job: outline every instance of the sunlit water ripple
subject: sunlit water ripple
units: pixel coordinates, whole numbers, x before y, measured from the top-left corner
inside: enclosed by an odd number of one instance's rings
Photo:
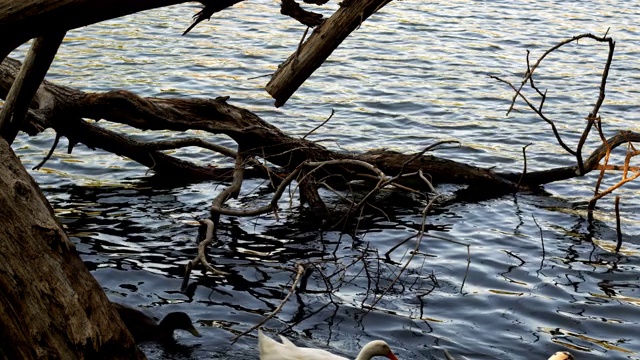
[[[42,170],[31,172],[44,189],[86,263],[111,299],[143,308],[156,315],[182,309],[197,321],[202,339],[178,333],[179,349],[167,349],[151,344],[142,346],[150,358],[257,358],[256,338],[246,337],[231,345],[229,339],[261,320],[285,295],[293,275],[296,262],[321,262],[327,274],[365,257],[345,271],[346,284],[329,300],[327,294],[310,292],[295,296],[265,328],[283,330],[298,343],[352,355],[371,338],[386,338],[401,359],[442,358],[442,348],[470,359],[546,359],[551,352],[569,349],[581,359],[640,359],[640,227],[637,183],[620,191],[624,243],[619,254],[614,253],[616,235],[612,199],[601,200],[592,229],[586,221],[584,203],[592,194],[595,176],[548,185],[542,194],[521,194],[478,203],[458,203],[433,212],[428,219],[430,236],[423,237],[418,253],[405,273],[366,316],[362,304],[372,304],[375,294],[385,290],[416,243],[415,238],[384,256],[393,246],[415,234],[420,225],[421,201],[407,197],[380,199],[391,220],[376,212],[364,218],[355,237],[336,231],[322,232],[300,225],[298,209],[284,202],[280,222],[270,215],[252,219],[223,218],[219,244],[208,252],[215,264],[233,275],[205,278],[196,270],[197,285],[191,297],[179,292],[184,264],[195,255],[193,218],[205,216],[210,202],[224,185],[207,183],[152,190],[145,168],[120,157],[78,145],[70,156],[60,148]],[[534,59],[558,41],[582,33],[611,34],[618,43],[601,114],[609,136],[621,129],[640,131],[637,121],[640,86],[640,9],[633,1],[394,1],[360,27],[297,92],[284,107],[277,110],[264,90],[268,77],[296,47],[305,28],[279,14],[278,2],[255,1],[241,4],[197,26],[187,37],[180,36],[198,7],[184,4],[70,31],[47,78],[88,92],[122,88],[147,96],[205,97],[230,96],[233,104],[246,107],[293,136],[303,136],[336,110],[334,118],[310,137],[333,149],[357,152],[374,147],[413,152],[441,140],[459,139],[461,148],[438,151],[439,156],[511,172],[522,169],[521,149],[526,143],[529,170],[571,164],[544,123],[519,103],[515,112],[505,117],[512,94],[509,88],[487,76],[498,75],[517,84],[526,66],[526,49]],[[547,113],[574,145],[597,96],[600,72],[606,58],[606,45],[583,41],[554,54],[540,70],[538,86],[548,90]],[[29,169],[41,160],[53,140],[52,131],[34,138],[20,137],[13,146]],[[257,206],[269,197],[252,190],[261,184],[249,181],[242,192],[249,197],[234,206]],[[218,162],[221,158],[194,148],[177,153],[199,163]],[[176,134],[132,131],[135,135],[157,140]],[[324,289],[321,277],[311,276],[309,289]],[[364,275],[365,270],[380,274],[371,284]],[[338,6],[334,1],[323,10],[326,15]],[[133,131],[124,126],[103,124],[117,130]],[[227,138],[206,136],[231,146]],[[402,199],[407,206],[390,209]],[[21,58],[26,48],[13,54]],[[587,148],[598,145],[594,137]]]

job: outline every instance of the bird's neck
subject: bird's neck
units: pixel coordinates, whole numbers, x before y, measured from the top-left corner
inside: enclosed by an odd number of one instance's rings
[[[370,360],[376,355],[372,354],[371,344],[369,343],[362,348],[355,360]]]

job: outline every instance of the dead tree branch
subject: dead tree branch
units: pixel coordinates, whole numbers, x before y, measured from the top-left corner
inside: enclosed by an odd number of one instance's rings
[[[183,36],[187,34],[191,30],[202,21],[210,19],[212,15],[245,0],[200,0],[200,2],[204,4],[204,8],[194,15],[192,24],[183,32]]]
[[[249,329],[241,333],[236,335],[231,339],[231,343],[234,343],[238,339],[243,336],[253,331],[261,326],[271,319],[280,312],[282,308],[291,296],[293,294],[294,294],[303,274],[305,273],[306,267],[301,264],[296,264],[296,275],[287,295],[285,296],[277,307],[260,321]]]
[[[515,92],[508,110],[507,115],[511,112],[515,104],[516,99],[519,97],[542,119],[550,125],[555,137],[562,148],[569,153],[575,156],[580,177],[585,174],[587,170],[583,162],[582,150],[591,129],[605,98],[605,89],[610,67],[613,59],[613,55],[615,48],[615,43],[612,38],[607,36],[601,37],[588,33],[572,37],[561,42],[552,47],[543,53],[533,66],[529,66],[529,53],[527,50],[527,71],[519,87],[517,88],[509,82],[495,76],[490,76],[493,78],[509,85]],[[543,94],[534,84],[533,77],[534,73],[541,63],[549,54],[567,44],[578,41],[585,38],[593,39],[598,42],[603,42],[608,43],[609,48],[608,57],[601,78],[599,89],[599,96],[593,108],[587,117],[587,124],[583,130],[575,150],[571,149],[562,139],[556,127],[554,122],[543,114],[542,108],[547,95],[546,90]],[[522,89],[527,82],[530,82],[531,87],[541,96],[541,101],[538,107],[534,106],[522,93]]]
[[[181,289],[182,292],[186,291],[192,269],[201,262],[204,268],[203,273],[207,271],[217,275],[228,275],[227,273],[213,268],[206,258],[207,247],[210,245],[214,238],[215,223],[209,219],[198,221],[205,229],[205,237],[198,244],[198,254],[194,259],[187,263]]]
[[[189,0],[110,0],[107,4],[102,0],[64,0],[54,1],[28,0],[0,0],[0,32],[11,36],[4,36],[0,42],[0,59],[4,59],[11,51],[30,39],[62,32],[107,20],[132,14],[142,11],[186,2]]]
[[[323,20],[323,15],[321,14],[312,12],[302,9],[298,3],[294,0],[281,0],[281,14],[288,16],[309,27],[315,27],[321,24]]]
[[[28,110],[37,90],[45,76],[65,35],[65,31],[54,32],[42,37],[38,38],[33,42],[19,73],[17,75],[6,97],[5,103],[0,111],[0,135],[10,144],[12,144],[24,121]]]
[[[340,9],[335,12],[331,17],[317,26],[306,42],[283,63],[273,75],[266,87],[267,92],[274,98],[276,107],[282,106],[316,69],[320,67],[336,48],[365,20],[371,15],[389,2],[391,0],[354,0],[352,1],[344,1]],[[293,0],[284,0],[286,1],[293,2]]]

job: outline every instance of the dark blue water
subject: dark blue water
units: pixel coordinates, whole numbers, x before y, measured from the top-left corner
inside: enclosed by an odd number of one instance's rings
[[[592,196],[596,175],[548,185],[541,193],[524,193],[481,202],[449,204],[428,213],[427,231],[406,270],[394,281],[416,246],[424,199],[387,192],[377,200],[382,211],[371,210],[356,223],[323,232],[309,225],[295,198],[284,197],[279,221],[272,215],[249,218],[223,217],[218,242],[209,252],[212,263],[230,276],[204,276],[196,269],[190,294],[179,293],[185,264],[196,255],[194,218],[206,216],[212,200],[226,184],[204,183],[158,189],[144,167],[111,154],[78,146],[68,155],[65,140],[43,169],[34,173],[87,265],[111,299],[143,309],[159,317],[170,311],[186,311],[197,323],[202,339],[178,332],[179,348],[166,349],[150,343],[142,347],[151,359],[257,358],[256,337],[246,336],[232,344],[230,339],[262,320],[287,295],[297,263],[313,264],[306,291],[293,296],[278,315],[264,325],[267,330],[282,331],[298,344],[320,347],[354,357],[362,345],[375,338],[387,339],[400,359],[442,358],[442,348],[467,359],[545,359],[554,351],[570,350],[580,359],[640,359],[640,187],[636,182],[620,190],[623,249],[615,254],[615,218],[611,196],[600,201],[592,225],[586,221],[585,202]],[[302,136],[319,124],[335,109],[334,118],[309,138],[333,149],[356,152],[381,147],[412,153],[441,140],[460,140],[462,147],[438,151],[439,156],[508,172],[522,169],[521,149],[526,143],[529,171],[571,164],[572,160],[556,143],[547,126],[520,102],[510,117],[505,116],[513,92],[487,75],[498,75],[517,84],[526,66],[526,49],[535,57],[560,40],[586,32],[611,34],[618,43],[601,114],[607,136],[623,129],[638,131],[640,80],[640,9],[633,2],[557,1],[408,1],[392,2],[353,34],[280,110],[263,89],[270,73],[295,50],[305,28],[280,16],[277,2],[246,2],[198,26],[186,37],[180,37],[197,7],[184,5],[140,14],[69,32],[48,79],[91,92],[122,88],[147,96],[208,97],[231,95],[231,103],[248,108],[293,136]],[[596,98],[607,47],[584,40],[552,55],[540,70],[539,87],[549,90],[546,109],[570,144],[574,146]],[[54,137],[50,130],[34,138],[20,137],[13,147],[29,169],[44,157]],[[270,199],[261,182],[247,181],[234,207],[257,207]],[[184,149],[174,153],[201,164],[229,163],[215,154],[197,149]],[[185,136],[168,132],[138,132],[126,126],[101,123],[105,127],[152,139]],[[229,139],[194,131],[186,133],[233,146]],[[338,196],[327,191],[322,194],[330,203],[338,203]],[[445,185],[437,190],[446,195],[457,189]],[[589,150],[600,144],[595,136],[586,144]],[[334,287],[329,295],[322,273]],[[327,14],[338,5],[332,3],[322,10]]]

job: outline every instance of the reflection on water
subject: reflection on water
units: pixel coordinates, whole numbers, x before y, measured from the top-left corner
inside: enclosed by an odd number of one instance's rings
[[[185,311],[198,323],[202,338],[176,333],[180,347],[171,350],[149,343],[142,347],[151,359],[257,358],[256,337],[247,336],[232,345],[229,341],[274,311],[288,292],[298,263],[312,264],[304,291],[294,295],[265,327],[285,332],[294,342],[351,355],[372,338],[388,339],[400,359],[442,358],[442,348],[470,359],[544,359],[557,350],[571,350],[580,358],[640,359],[640,321],[639,266],[640,222],[637,183],[620,192],[624,243],[619,254],[613,252],[617,240],[611,200],[600,201],[594,224],[586,222],[584,201],[592,194],[595,176],[549,185],[542,193],[512,196],[476,203],[451,204],[429,214],[427,232],[416,252],[416,234],[421,224],[422,200],[381,196],[378,204],[385,214],[374,210],[346,228],[323,231],[305,225],[303,213],[287,204],[279,222],[269,215],[250,219],[224,217],[216,244],[208,251],[211,261],[230,276],[204,276],[196,269],[188,293],[179,293],[185,264],[196,255],[194,219],[206,216],[211,201],[224,185],[208,183],[154,189],[144,168],[117,156],[79,146],[69,155],[62,150],[65,142],[42,170],[34,172],[81,255],[110,298],[159,316],[169,311]],[[230,94],[232,103],[247,107],[293,136],[305,135],[336,109],[336,115],[310,137],[331,148],[357,152],[374,146],[414,152],[439,140],[460,139],[462,148],[440,151],[440,156],[507,171],[521,169],[521,147],[531,142],[527,152],[529,170],[570,164],[544,124],[523,108],[506,118],[511,92],[485,75],[499,75],[517,82],[525,67],[526,49],[535,56],[561,39],[589,31],[601,35],[608,30],[618,42],[602,115],[608,135],[625,128],[639,131],[636,121],[640,78],[638,28],[640,9],[632,2],[492,1],[394,1],[355,32],[280,110],[263,90],[267,75],[294,50],[305,28],[280,17],[278,3],[242,3],[180,37],[196,7],[175,6],[69,32],[48,78],[89,92],[121,87],[148,96],[210,97]],[[555,54],[542,70],[539,86],[550,90],[546,108],[573,144],[595,99],[605,49],[585,41]],[[42,159],[52,142],[51,131],[35,138],[20,137],[13,147],[29,169]],[[269,195],[251,191],[261,184],[247,181],[242,193],[251,195],[237,206],[252,206],[267,201]],[[212,163],[217,159],[193,148],[179,153],[193,161]],[[181,135],[139,132],[135,136],[157,139]],[[407,269],[394,281],[412,252],[414,257]]]

